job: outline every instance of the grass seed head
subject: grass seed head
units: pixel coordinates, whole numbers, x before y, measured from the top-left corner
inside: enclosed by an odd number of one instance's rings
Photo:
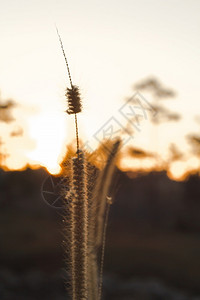
[[[69,107],[67,111],[68,114],[75,114],[81,112],[82,108],[81,99],[79,89],[77,86],[72,85],[72,87],[67,89],[65,96],[67,97],[68,103],[68,107]]]

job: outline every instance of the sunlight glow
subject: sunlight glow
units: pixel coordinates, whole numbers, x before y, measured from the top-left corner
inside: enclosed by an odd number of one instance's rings
[[[178,161],[173,163],[167,173],[170,178],[174,180],[178,180],[180,181],[185,180],[188,175],[195,172],[198,172],[199,163],[198,158],[194,157],[190,157],[186,162]]]
[[[50,112],[46,113],[42,113],[30,120],[30,136],[37,141],[37,148],[27,154],[28,158],[32,160],[32,164],[39,164],[43,166],[47,167],[48,171],[54,174],[59,173],[61,169],[59,165],[59,158],[62,153],[66,132],[62,129],[66,127],[65,122],[63,117],[63,119],[57,114]]]

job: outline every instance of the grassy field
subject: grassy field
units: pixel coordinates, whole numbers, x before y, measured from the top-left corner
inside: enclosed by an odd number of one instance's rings
[[[116,232],[109,235],[107,244],[106,265],[108,269],[124,276],[145,277],[157,278],[176,287],[200,293],[200,236],[196,234],[164,233],[134,234],[124,234],[119,236]]]
[[[128,227],[126,231],[115,230],[114,224],[109,224],[109,228],[107,238],[107,243],[105,259],[105,272],[114,274],[123,278],[155,278],[170,285],[181,289],[200,294],[200,238],[198,234],[169,232],[161,233],[157,232],[136,233],[133,228]],[[62,239],[61,230],[61,224],[59,220],[37,216],[25,213],[20,213],[13,210],[7,210],[0,214],[0,238],[1,242],[0,253],[0,263],[2,268],[28,269],[32,268],[46,270],[53,272],[62,268],[63,261],[61,244]]]

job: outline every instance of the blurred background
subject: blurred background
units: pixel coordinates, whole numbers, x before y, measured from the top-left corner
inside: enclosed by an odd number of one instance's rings
[[[66,153],[67,145],[74,143],[75,135],[73,118],[66,114],[67,105],[65,97],[66,88],[70,84],[55,25],[58,27],[69,62],[73,83],[80,87],[84,111],[78,115],[80,138],[85,149],[92,154],[105,139],[113,140],[119,135],[123,141],[116,171],[117,182],[113,191],[115,200],[110,212],[106,245],[103,292],[104,299],[133,299],[137,300],[160,299],[200,299],[200,182],[199,178],[200,160],[200,120],[199,103],[200,93],[198,79],[200,75],[200,36],[199,1],[174,0],[165,2],[156,0],[127,1],[46,1],[8,1],[1,4],[0,19],[0,34],[1,38],[0,59],[0,274],[0,300],[67,299],[63,280],[67,277],[63,262],[62,229],[62,201],[59,192],[63,184],[60,174],[62,162]],[[97,157],[98,163],[102,163],[102,157]]]

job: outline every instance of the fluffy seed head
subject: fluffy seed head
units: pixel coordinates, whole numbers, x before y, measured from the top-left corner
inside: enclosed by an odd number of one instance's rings
[[[81,100],[79,89],[77,86],[72,85],[72,87],[67,89],[65,96],[67,97],[68,103],[68,107],[69,107],[67,111],[68,114],[75,114],[81,112],[82,109]]]

